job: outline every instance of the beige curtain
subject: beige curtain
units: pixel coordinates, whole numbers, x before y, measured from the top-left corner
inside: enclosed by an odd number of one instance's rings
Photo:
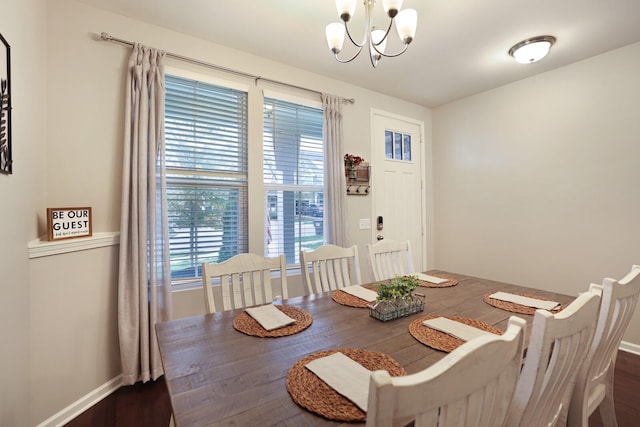
[[[345,247],[349,246],[348,241],[346,222],[346,183],[344,175],[344,159],[342,117],[342,98],[333,95],[322,94],[322,98],[324,113],[324,140],[325,150],[324,161],[326,173],[324,183],[325,190],[324,213],[324,231],[326,242],[332,244]]]
[[[126,94],[124,148],[118,295],[118,313],[120,348],[124,385],[157,378],[163,374],[155,331],[155,324],[171,318],[171,286],[168,239],[168,223],[166,211],[166,189],[164,147],[164,52],[143,46],[136,43],[129,61]]]

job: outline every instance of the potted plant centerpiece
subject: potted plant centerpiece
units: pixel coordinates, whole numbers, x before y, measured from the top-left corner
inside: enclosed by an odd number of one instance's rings
[[[370,307],[370,314],[371,316],[384,321],[406,316],[423,310],[424,306],[424,295],[415,293],[414,291],[421,281],[415,276],[411,276],[405,275],[396,277],[387,281],[379,283],[377,287],[377,295],[376,304]]]

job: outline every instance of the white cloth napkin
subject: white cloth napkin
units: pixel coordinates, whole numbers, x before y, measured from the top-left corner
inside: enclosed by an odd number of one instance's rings
[[[372,302],[376,300],[378,295],[376,291],[365,288],[359,285],[351,285],[353,286],[348,286],[340,289],[340,290],[368,302]]]
[[[441,284],[449,281],[449,279],[445,279],[434,276],[429,275],[422,273],[416,273],[415,276],[420,280],[425,281],[436,284]]]
[[[549,301],[532,298],[504,292],[497,292],[488,296],[494,299],[503,300],[501,301],[511,302],[525,306],[536,308],[540,308],[548,310],[551,310],[557,307],[560,303],[553,301]]]
[[[244,310],[261,325],[265,330],[269,331],[283,327],[295,323],[295,319],[291,318],[271,304],[267,304],[269,305],[247,308]]]
[[[488,332],[460,322],[443,317],[437,317],[423,321],[423,325],[448,334],[458,338],[464,341],[468,341],[479,336],[495,336],[495,334]]]
[[[367,409],[369,386],[371,371],[370,371],[358,363],[342,353],[337,352],[330,355],[316,359],[306,364],[306,367],[337,392],[351,401],[366,413]]]

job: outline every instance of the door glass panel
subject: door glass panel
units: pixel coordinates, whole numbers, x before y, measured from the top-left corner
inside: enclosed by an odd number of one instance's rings
[[[402,160],[402,134],[400,133],[394,133],[394,157],[395,159]]]
[[[411,135],[403,135],[404,148],[403,151],[403,159],[407,161],[411,161],[412,158],[411,153]]]
[[[385,130],[385,158],[389,159],[393,159],[394,158],[393,153],[393,134],[390,130]]]

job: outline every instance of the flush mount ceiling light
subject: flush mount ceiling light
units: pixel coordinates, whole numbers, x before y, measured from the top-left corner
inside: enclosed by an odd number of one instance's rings
[[[381,57],[393,57],[398,56],[405,52],[408,46],[414,38],[417,26],[417,12],[413,9],[400,10],[402,6],[403,0],[382,0],[383,9],[390,19],[386,30],[376,29],[372,22],[372,11],[376,0],[363,0],[365,11],[365,30],[361,43],[356,42],[349,31],[348,22],[353,17],[358,0],[336,0],[336,7],[342,22],[329,24],[326,28],[326,34],[327,42],[337,61],[343,63],[351,62],[359,55],[365,45],[368,49],[372,65],[376,67]],[[398,36],[404,45],[398,53],[384,53],[389,34],[394,22]],[[338,57],[344,43],[345,34],[357,49],[356,53],[348,59],[342,59]]]
[[[526,39],[516,44],[509,49],[509,55],[513,57],[517,62],[525,64],[535,62],[545,57],[556,40],[555,36],[545,35],[543,36],[539,36]]]

